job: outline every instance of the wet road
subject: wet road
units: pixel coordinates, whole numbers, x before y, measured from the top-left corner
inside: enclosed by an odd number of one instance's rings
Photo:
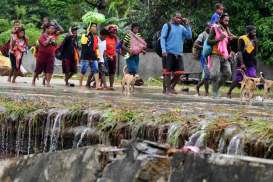
[[[157,87],[137,87],[135,95],[127,96],[122,95],[119,85],[115,91],[96,91],[85,88],[73,87],[65,87],[63,84],[63,80],[54,78],[52,82],[53,88],[49,88],[41,86],[41,78],[35,87],[31,87],[31,78],[19,78],[17,84],[11,84],[6,82],[6,77],[1,77],[0,82],[0,92],[1,96],[6,96],[15,97],[21,99],[26,99],[41,100],[49,102],[56,106],[60,106],[68,104],[87,104],[92,106],[109,104],[113,107],[126,107],[134,109],[139,109],[147,111],[161,111],[173,109],[179,109],[184,113],[188,115],[204,115],[204,117],[223,116],[230,116],[239,115],[242,117],[253,117],[266,118],[272,120],[273,118],[273,101],[254,101],[250,104],[242,103],[239,98],[229,99],[223,97],[218,99],[213,99],[210,97],[200,97],[181,92],[181,93],[175,96],[166,96],[161,93],[161,89]],[[78,81],[76,80],[71,81],[77,85]]]

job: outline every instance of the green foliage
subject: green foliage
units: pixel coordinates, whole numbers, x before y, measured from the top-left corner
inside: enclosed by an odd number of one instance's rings
[[[84,15],[82,18],[83,23],[86,23],[84,24],[89,25],[91,23],[95,23],[100,24],[104,22],[105,22],[105,16],[103,14],[99,13],[94,10],[92,11],[90,11],[85,14]]]
[[[244,0],[242,1],[236,0],[230,1],[226,0],[222,2],[226,5],[226,10],[231,16],[231,24],[232,30],[235,34],[240,35],[245,34],[245,25],[253,24],[257,26],[258,46],[259,44],[258,55],[260,60],[266,63],[271,64],[273,63],[273,58],[272,54],[273,50],[273,34],[272,30],[273,24],[273,1],[265,0],[258,0],[248,1]]]
[[[26,35],[28,36],[29,40],[29,45],[35,45],[37,40],[38,40],[41,34],[41,30],[34,27],[30,27],[32,28],[27,28],[26,31]]]
[[[5,115],[8,116],[14,120],[20,120],[27,116],[30,113],[38,109],[38,106],[35,104],[31,102],[14,101],[12,100],[1,98],[0,99],[0,105],[4,107],[5,109]]]
[[[9,20],[7,19],[0,19],[0,33],[1,33],[9,29],[10,29],[11,26]]]
[[[0,45],[2,45],[8,42],[10,38],[11,34],[11,30],[7,30],[7,31],[1,33],[0,36]]]
[[[17,19],[21,19],[22,18],[26,15],[27,11],[25,6],[21,6],[17,5],[15,7],[15,11]]]
[[[142,27],[142,34],[150,44],[154,33],[161,30],[163,24],[169,21],[173,13],[177,11],[181,12],[183,16],[187,17],[192,21],[193,31],[193,40],[196,39],[197,35],[203,31],[204,25],[210,18],[214,11],[214,3],[218,1],[196,1],[156,0],[108,0],[106,6],[106,10],[100,10],[101,13],[108,17],[104,25],[111,22],[119,25],[119,34],[121,38],[126,31],[125,27],[133,22],[139,23]],[[49,16],[50,19],[55,19],[67,30],[70,25],[81,21],[82,16],[89,11],[94,10],[95,6],[99,4],[99,0],[1,0],[0,13],[0,33],[3,33],[10,29],[11,20],[20,19],[24,24],[33,23],[38,29],[41,25],[41,21],[44,16]],[[272,55],[273,49],[273,34],[272,30],[273,24],[273,0],[222,0],[226,10],[231,15],[231,29],[234,34],[239,36],[245,34],[245,25],[249,24],[253,24],[257,26],[259,43],[259,49],[258,53],[259,59],[269,64],[273,64],[273,59]],[[191,51],[191,43],[187,43],[185,47],[185,51]],[[3,43],[3,34],[0,40]],[[33,33],[28,32],[29,36]],[[4,35],[4,39],[8,37]]]

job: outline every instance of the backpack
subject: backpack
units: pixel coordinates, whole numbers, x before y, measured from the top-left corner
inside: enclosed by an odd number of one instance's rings
[[[158,33],[157,31],[153,37],[153,48],[156,53],[161,57],[162,57],[162,50],[160,41],[161,31],[158,31]],[[168,29],[166,37],[166,41],[167,40],[171,31],[171,25],[170,23],[166,24],[168,25]]]
[[[210,54],[211,56],[212,51],[212,47],[207,43],[208,39],[206,39],[203,45],[202,54],[203,56],[208,57]]]

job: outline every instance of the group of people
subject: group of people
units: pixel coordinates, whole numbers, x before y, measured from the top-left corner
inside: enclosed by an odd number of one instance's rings
[[[116,47],[118,43],[118,39],[116,35],[117,31],[117,26],[111,25],[101,31],[99,37],[97,34],[97,24],[91,23],[88,27],[86,33],[82,34],[78,42],[78,27],[70,27],[68,33],[60,44],[57,46],[56,40],[59,34],[63,32],[61,27],[56,24],[49,22],[44,22],[43,25],[44,31],[39,39],[36,56],[37,59],[35,72],[32,83],[35,87],[35,82],[39,75],[43,72],[45,73],[45,84],[50,87],[50,81],[54,68],[55,56],[62,61],[62,67],[65,78],[65,85],[73,87],[74,83],[69,83],[70,78],[77,73],[78,64],[80,64],[80,75],[79,86],[82,86],[84,77],[90,68],[90,74],[88,75],[87,86],[91,86],[92,79],[95,79],[95,88],[99,90],[104,88],[108,88],[106,84],[105,75],[108,74],[110,82],[110,89],[113,89],[114,83],[114,77],[116,69]],[[79,49],[81,50],[81,54],[79,53]]]
[[[76,86],[68,81],[77,71],[77,65],[80,64],[80,72],[79,87],[83,86],[83,80],[88,70],[90,70],[86,84],[87,87],[93,87],[97,90],[107,89],[114,90],[114,85],[116,69],[118,48],[122,53],[126,60],[127,69],[128,73],[134,76],[138,74],[139,62],[139,56],[141,53],[145,54],[146,43],[139,33],[140,29],[139,25],[135,23],[132,24],[130,30],[122,41],[117,36],[118,26],[111,24],[102,28],[98,32],[98,25],[91,22],[85,33],[82,34],[78,41],[78,27],[70,27],[68,33],[62,42],[57,44],[59,35],[64,33],[63,28],[55,21],[51,21],[47,18],[44,18],[42,26],[42,33],[35,47],[36,67],[34,73],[32,84],[34,87],[40,74],[44,73],[43,85],[50,87],[50,83],[54,69],[55,56],[61,60],[66,86]],[[228,14],[224,12],[224,6],[218,2],[216,5],[216,11],[212,16],[210,22],[207,23],[204,31],[198,37],[193,46],[193,53],[200,61],[202,72],[202,78],[195,88],[199,96],[199,89],[203,84],[205,87],[205,94],[209,95],[209,84],[212,84],[212,93],[213,97],[219,97],[219,90],[221,85],[232,76],[231,64],[235,65],[236,69],[233,75],[231,86],[227,95],[231,98],[231,92],[243,78],[242,71],[244,71],[247,76],[256,77],[256,59],[255,57],[257,48],[256,39],[256,28],[252,25],[246,26],[246,35],[238,37],[232,34],[229,28],[229,22],[230,18]],[[175,87],[184,73],[183,56],[183,44],[186,39],[192,39],[191,23],[179,13],[175,13],[171,21],[163,25],[160,36],[160,44],[162,52],[163,84],[163,93],[168,94],[177,94]],[[12,67],[8,80],[14,83],[16,78],[19,73],[23,55],[28,46],[28,39],[25,34],[25,31],[19,21],[15,20],[9,45],[9,55]],[[238,49],[233,51],[230,47],[231,43],[234,39],[238,44]],[[138,50],[132,42],[137,42],[142,45]],[[106,79],[109,75],[109,87]]]
[[[229,24],[230,18],[228,14],[224,12],[224,8],[223,4],[217,3],[216,6],[216,11],[211,18],[211,20],[206,25],[205,31],[200,34],[194,44],[195,55],[198,55],[203,73],[201,81],[197,84],[196,89],[198,95],[200,94],[199,90],[202,85],[206,86],[205,87],[205,95],[209,95],[209,82],[212,86],[212,93],[213,97],[219,97],[219,92],[220,86],[224,84],[227,80],[231,79],[232,81],[230,88],[227,94],[227,97],[231,98],[231,94],[233,89],[243,80],[243,72],[250,77],[256,77],[256,54],[257,48],[256,27],[252,25],[246,26],[246,34],[238,37],[232,34],[229,28]],[[231,45],[235,43],[236,47]]]
[[[77,73],[77,68],[80,64],[80,71],[79,86],[82,87],[84,78],[87,72],[90,71],[87,77],[86,86],[89,87],[93,87],[97,90],[107,89],[108,90],[114,90],[114,85],[117,60],[117,53],[122,50],[126,59],[127,69],[129,74],[135,75],[138,73],[139,61],[139,53],[145,53],[144,47],[139,51],[136,52],[131,49],[131,37],[133,35],[145,42],[139,33],[139,25],[135,23],[131,24],[131,29],[122,41],[117,36],[118,27],[114,23],[104,27],[98,32],[98,24],[91,22],[86,31],[78,39],[78,26],[69,27],[69,31],[62,41],[58,40],[59,36],[64,33],[64,29],[55,20],[51,21],[47,18],[43,18],[42,28],[42,34],[37,41],[37,45],[33,46],[33,53],[36,59],[36,64],[32,84],[34,86],[36,85],[36,81],[41,73],[44,73],[43,85],[51,87],[50,83],[54,70],[54,63],[56,58],[62,61],[62,68],[64,75],[65,86],[75,87],[75,84],[68,82],[72,76]],[[9,43],[9,56],[12,67],[8,81],[15,83],[16,78],[19,74],[23,56],[28,49],[28,39],[25,35],[25,31],[19,20],[14,22],[13,31]],[[109,85],[107,84],[106,77],[109,76]]]

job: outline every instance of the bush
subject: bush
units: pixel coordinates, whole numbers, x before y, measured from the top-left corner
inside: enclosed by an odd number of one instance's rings
[[[9,20],[5,19],[0,19],[0,33],[1,33],[9,29],[10,29],[11,25],[10,26]]]
[[[26,29],[26,35],[28,36],[29,40],[29,45],[35,45],[37,40],[38,40],[41,34],[41,30],[37,28],[34,27]]]
[[[11,34],[11,30],[7,30],[7,31],[1,33],[0,36],[0,45],[2,45],[8,42],[10,38]]]

